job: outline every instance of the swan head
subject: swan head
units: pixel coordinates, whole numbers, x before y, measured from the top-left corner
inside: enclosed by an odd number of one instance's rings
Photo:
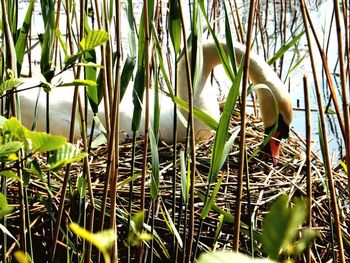
[[[271,72],[269,75],[269,80],[264,82],[267,84],[259,84],[255,85],[260,108],[265,130],[265,134],[268,135],[274,128],[277,123],[277,129],[268,143],[264,146],[263,151],[272,157],[273,164],[277,166],[279,158],[280,140],[288,138],[290,126],[293,118],[293,113],[292,100],[284,85],[276,75],[276,74]]]
[[[290,125],[290,123],[287,124],[282,114],[280,113],[278,118],[277,125],[278,125],[276,130],[269,142],[264,146],[263,150],[267,155],[272,157],[273,165],[277,165],[279,161],[280,143],[282,139],[287,139],[289,135]],[[268,135],[273,130],[275,125],[264,128],[266,129],[265,130],[265,134]]]

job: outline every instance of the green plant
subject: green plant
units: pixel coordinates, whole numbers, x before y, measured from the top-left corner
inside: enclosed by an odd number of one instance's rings
[[[273,260],[277,260],[299,255],[304,252],[309,245],[318,235],[316,231],[309,228],[300,229],[300,228],[306,219],[307,213],[306,199],[295,198],[293,204],[289,205],[289,198],[286,194],[282,194],[279,198],[274,201],[271,206],[269,212],[266,216],[263,222],[262,247],[263,251]]]

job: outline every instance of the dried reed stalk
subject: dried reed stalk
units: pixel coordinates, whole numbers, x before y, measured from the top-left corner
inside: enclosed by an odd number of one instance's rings
[[[312,48],[306,13],[306,8],[304,0],[300,0],[305,30],[308,42],[308,48],[309,48],[311,64],[313,73],[317,99],[319,111],[321,126],[322,138],[324,150],[324,162],[326,173],[328,179],[328,183],[331,199],[332,210],[334,218],[337,237],[338,248],[339,254],[339,258],[340,262],[345,262],[344,250],[343,245],[338,206],[335,190],[334,184],[333,173],[331,166],[331,162],[328,153],[329,153],[327,131],[326,127],[322,101],[320,89],[317,79],[317,75],[313,57],[313,53]]]
[[[240,221],[241,213],[241,203],[243,187],[243,177],[246,159],[246,143],[245,139],[246,133],[246,118],[242,117],[241,119],[240,134],[240,149],[238,170],[236,199],[235,220],[234,231],[233,246],[234,250],[238,252],[239,246]],[[252,37],[253,26],[253,22],[255,17],[256,1],[254,0],[250,2],[250,6],[248,22],[248,29],[246,43],[246,52],[244,58],[243,80],[242,85],[241,107],[240,111],[242,116],[246,116],[246,105],[247,93],[249,65],[250,45]]]

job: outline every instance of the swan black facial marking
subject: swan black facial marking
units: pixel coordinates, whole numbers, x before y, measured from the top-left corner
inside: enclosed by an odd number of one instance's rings
[[[282,115],[280,114],[279,113],[278,122],[278,126],[276,131],[278,131],[280,132],[278,137],[276,138],[279,139],[284,139],[288,138],[289,134],[290,127],[289,129],[289,127],[284,120]],[[272,126],[265,128],[265,134],[267,135],[273,130],[274,126],[273,124]]]

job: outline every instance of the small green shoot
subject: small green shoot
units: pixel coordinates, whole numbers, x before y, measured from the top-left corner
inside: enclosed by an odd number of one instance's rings
[[[132,218],[131,225],[131,232],[129,233],[128,240],[128,244],[130,244],[133,246],[140,246],[142,241],[143,242],[147,242],[151,240],[152,236],[148,233],[146,233],[143,229],[144,215],[143,211],[139,211],[139,212],[135,214]]]
[[[288,195],[284,194],[275,200],[271,206],[270,211],[266,216],[263,222],[263,227],[262,246],[265,253],[273,260],[278,260],[283,256],[297,255],[303,252],[308,246],[310,242],[318,236],[316,231],[309,229],[301,230],[301,226],[305,221],[307,215],[306,200],[299,198],[295,198],[293,207],[288,205],[289,201]],[[297,237],[301,235],[298,239]]]
[[[4,217],[8,214],[12,212],[13,208],[13,207],[8,206],[8,205],[7,201],[6,196],[1,193],[0,194],[0,219]]]
[[[75,234],[86,240],[90,242],[100,250],[104,257],[105,262],[108,263],[110,262],[110,258],[108,252],[110,248],[114,242],[116,237],[113,230],[111,229],[95,233],[92,233],[79,226],[79,225],[75,223],[70,223],[69,227]]]

